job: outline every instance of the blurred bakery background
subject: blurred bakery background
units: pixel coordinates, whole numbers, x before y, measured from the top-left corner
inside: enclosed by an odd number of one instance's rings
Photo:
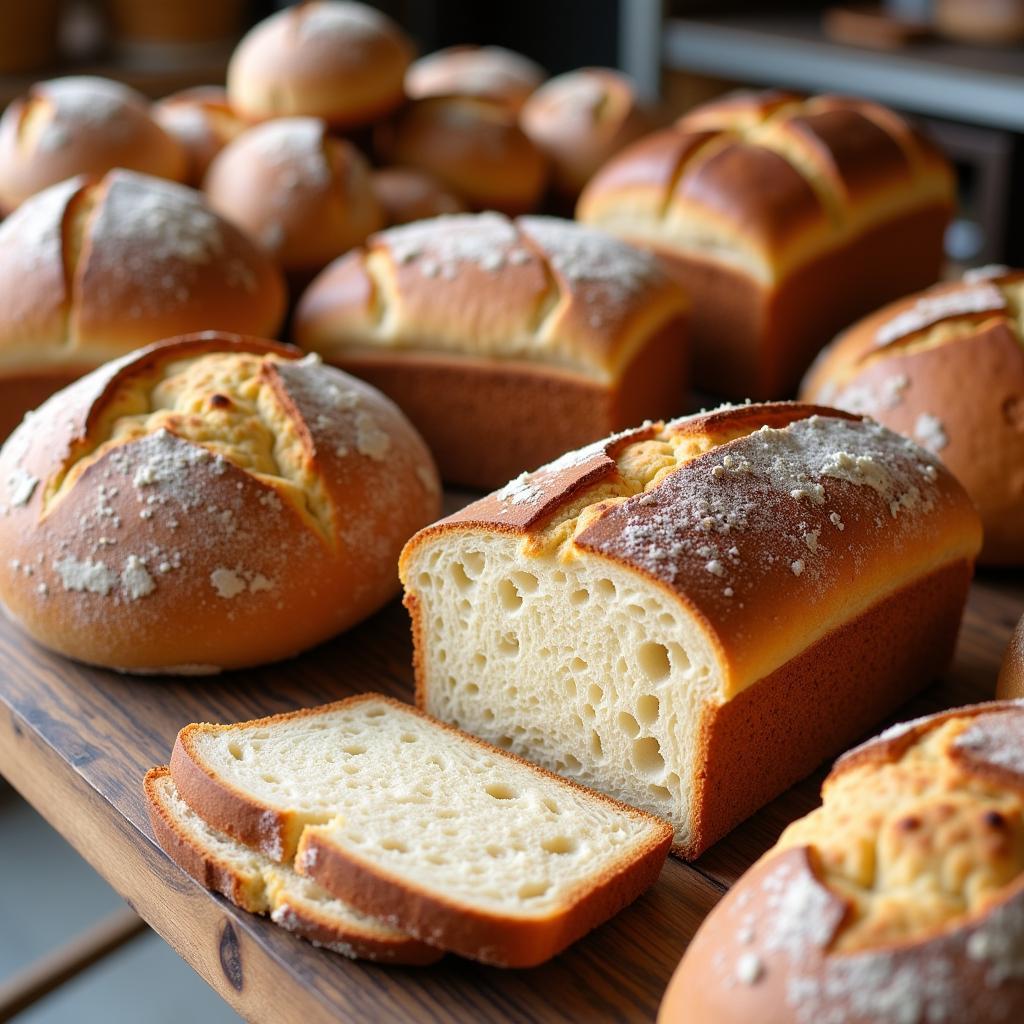
[[[950,270],[987,263],[1024,264],[1024,189],[1013,185],[1024,178],[1024,0],[891,0],[881,5],[641,0],[521,0],[500,6],[471,0],[383,0],[375,5],[402,26],[421,55],[464,43],[500,46],[529,59],[506,58],[504,131],[514,132],[527,97],[544,79],[583,67],[619,69],[632,79],[632,93],[603,156],[707,100],[743,85],[854,94],[882,102],[920,122],[956,164],[960,207],[945,237]],[[142,927],[100,877],[0,780],[0,1021],[161,1024],[189,1016],[206,1024],[238,1019],[158,937]],[[0,0],[0,108],[26,95],[40,81],[71,75],[101,76],[127,85],[152,101],[199,87],[223,87],[232,53],[245,32],[284,5],[264,0]],[[432,173],[437,189],[399,177],[375,182],[382,212],[356,229],[347,221],[329,254],[288,253],[285,224],[255,223],[252,234],[278,257],[294,290],[331,257],[383,224],[448,209],[502,207],[512,212],[541,206],[566,213],[589,171],[544,133],[543,104],[535,102],[537,127],[522,113],[521,126],[554,165],[547,194],[517,134],[499,160],[513,160],[507,182],[494,175],[495,194],[476,195],[445,167],[445,154],[414,144],[420,133],[432,138],[443,118],[429,100],[450,90],[432,85],[430,64],[420,67],[420,100],[368,130],[362,123],[348,132],[357,150],[380,162],[417,166]],[[187,176],[197,185],[214,151],[243,130],[217,92],[191,94],[159,108],[158,122],[194,146]],[[229,184],[218,197],[215,179],[207,179],[211,202],[237,223],[256,217]],[[459,110],[465,121],[491,115],[472,106]]]

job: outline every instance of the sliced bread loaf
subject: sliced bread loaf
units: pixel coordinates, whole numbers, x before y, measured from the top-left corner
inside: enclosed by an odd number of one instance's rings
[[[179,733],[170,768],[182,798],[212,825],[286,863],[296,854],[295,868],[344,901],[432,945],[500,966],[528,966],[545,961],[632,901],[657,878],[672,840],[672,827],[657,818],[590,791],[443,724],[409,706],[373,693],[332,704],[232,726],[191,724]]]
[[[274,862],[208,825],[179,795],[167,767],[156,767],[148,772],[143,783],[154,833],[161,846],[176,863],[203,885],[220,893],[241,908],[251,912],[269,914],[275,923],[311,942],[347,956],[400,964],[429,964],[441,958],[442,952],[355,910],[352,906],[335,898],[310,879]]]

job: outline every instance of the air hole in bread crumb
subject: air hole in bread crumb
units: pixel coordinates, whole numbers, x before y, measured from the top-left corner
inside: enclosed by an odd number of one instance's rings
[[[636,718],[643,724],[648,726],[652,724],[658,719],[660,712],[660,701],[656,696],[650,695],[643,695],[636,702]]]
[[[519,610],[522,606],[523,600],[514,583],[509,579],[502,579],[498,586],[498,594],[501,605],[506,611],[511,612]]]
[[[587,702],[583,707],[583,716],[589,721],[593,721],[596,717],[596,712],[594,706]]]
[[[570,661],[569,666],[570,671],[575,672],[582,672],[586,670],[588,666],[586,661],[576,656]]]
[[[465,691],[467,695],[474,696],[480,692],[480,688],[478,684],[472,682],[465,684]]]
[[[577,686],[575,680],[570,677],[563,680],[563,687],[567,695],[571,697],[575,697],[577,693]]]
[[[604,578],[597,581],[596,588],[599,595],[608,599],[616,597],[617,591],[614,584],[610,579]]]
[[[482,669],[482,668],[486,667],[487,661],[486,655],[481,652],[474,653],[473,662],[474,667]]]
[[[503,735],[496,740],[496,745],[504,749],[507,749],[511,747],[513,741],[511,736]]]
[[[565,769],[571,771],[579,771],[582,767],[581,763],[573,754],[567,754],[565,757]]]
[[[366,752],[366,746],[359,744],[348,744],[341,747],[344,753],[352,755],[358,755]]]
[[[446,650],[442,648],[438,648],[436,653],[437,659],[440,664],[446,663],[448,655]]]
[[[401,742],[406,743],[413,743],[418,741],[418,738],[415,734],[406,732],[402,734],[400,738]]]
[[[482,553],[475,551],[466,552],[464,559],[465,569],[469,576],[474,580],[480,576],[484,570],[485,566],[485,559]]]
[[[232,741],[228,743],[228,752],[235,760],[242,760],[244,756],[242,749],[237,742]]]
[[[491,858],[499,858],[505,855],[505,849],[495,844],[489,844],[485,847],[485,851]]]
[[[544,895],[550,887],[549,883],[545,882],[536,881],[524,883],[520,887],[517,894],[519,898],[524,900],[538,898]]]
[[[523,571],[517,571],[512,573],[512,578],[520,593],[533,593],[538,589],[539,583],[538,578],[531,573]]]
[[[510,656],[518,654],[520,645],[517,637],[511,633],[506,633],[500,639],[498,645],[498,649],[500,653]]]
[[[670,643],[669,649],[670,660],[673,668],[680,673],[685,673],[690,669],[691,665],[690,659],[686,651],[682,647],[675,643]]]
[[[602,688],[596,684],[591,684],[588,689],[588,699],[591,704],[598,705],[604,700],[604,692]]]
[[[575,852],[577,848],[577,843],[574,838],[562,835],[543,840],[541,844],[542,849],[551,854],[562,855]]]
[[[383,717],[387,712],[381,708],[371,708],[366,713],[366,717],[371,719]]]
[[[574,590],[570,596],[570,604],[576,606],[584,604],[590,599],[590,594],[588,590],[584,588],[581,588]]]
[[[263,781],[269,784],[276,784],[281,780],[276,776],[269,773],[265,773],[261,775]]]
[[[485,792],[494,799],[501,800],[508,800],[515,799],[517,795],[513,788],[504,783],[490,783],[485,788]]]
[[[557,571],[552,574],[551,578],[555,584],[560,585],[567,583],[567,577],[565,573],[561,571]]]
[[[427,763],[439,768],[444,768],[445,764],[440,755],[434,755],[428,756]]]
[[[664,770],[665,763],[660,750],[660,745],[657,739],[653,737],[647,737],[634,740],[632,750],[634,763],[638,770],[648,774],[658,774]]]
[[[428,862],[437,866],[444,866],[448,863],[445,858],[437,854],[428,854],[424,857]]]
[[[493,710],[489,708],[485,708],[483,712],[483,717],[484,721],[490,723],[494,721],[496,716]]]
[[[620,712],[617,719],[619,727],[631,738],[635,738],[639,734],[640,730],[639,724],[634,716],[626,712]]]
[[[672,800],[672,794],[670,790],[663,786],[655,784],[650,784],[648,788],[653,797],[660,800]]]
[[[420,589],[429,589],[433,582],[432,576],[426,572],[421,572],[417,578],[417,582]]]
[[[590,741],[590,750],[593,757],[600,758],[603,753],[602,743],[599,734],[594,730],[592,729]]]
[[[548,811],[554,814],[559,814],[560,812],[557,804],[552,797],[544,797],[541,802]]]
[[[393,838],[386,838],[381,841],[380,845],[382,849],[392,851],[403,853],[408,852],[408,848],[405,843]]]
[[[644,618],[646,614],[646,611],[644,607],[635,603],[631,603],[626,606],[628,613],[635,618],[640,619]]]
[[[671,665],[668,648],[660,643],[649,641],[640,645],[637,652],[637,659],[640,669],[651,682],[659,682],[667,678],[671,670]]]

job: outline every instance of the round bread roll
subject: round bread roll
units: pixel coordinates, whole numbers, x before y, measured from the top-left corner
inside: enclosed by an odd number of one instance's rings
[[[320,0],[288,7],[259,23],[241,40],[232,57],[227,72],[228,95],[233,108],[248,120],[256,121],[285,116],[306,115],[324,118],[334,129],[349,129],[369,124],[394,111],[404,100],[403,76],[414,54],[412,43],[394,22],[368,5],[337,0]]]
[[[0,521],[0,596],[7,611],[38,643],[77,660],[130,672],[204,673],[287,658],[357,623],[398,591],[397,558],[405,540],[439,514],[439,481],[428,450],[401,412],[375,389],[292,348],[238,336],[208,332],[162,342],[105,365],[57,395],[26,419],[0,451],[0,480],[7,481]]]
[[[594,173],[614,154],[649,130],[649,119],[641,108],[632,79],[616,71],[602,68],[582,68],[551,79],[530,96],[522,108],[520,122],[524,131],[552,163],[552,185],[564,197],[575,200]]]
[[[280,325],[285,309],[285,290],[280,271],[254,243],[208,208],[198,191],[130,171],[114,170],[95,183],[79,177],[57,184],[25,202],[0,227],[0,437],[6,436],[25,413],[55,391],[109,359],[171,335],[210,328],[274,336]]]
[[[820,355],[801,386],[802,399],[869,415],[938,454],[965,486],[981,513],[985,532],[981,564],[1024,565],[1024,337],[1018,312],[1024,299],[1024,273],[1000,266],[967,272],[961,282],[945,283],[892,303],[847,329]]]
[[[514,113],[519,111],[528,97],[546,78],[545,70],[522,54],[497,46],[457,45],[446,48],[420,58],[411,65],[405,74],[405,91],[410,98],[417,99],[450,95],[467,96],[501,103]]]
[[[413,101],[391,121],[378,127],[375,138],[377,150],[383,162],[416,168],[431,175],[460,196],[472,210],[491,209],[511,215],[530,212],[538,206],[547,181],[547,160],[517,125],[515,116],[499,103],[469,97],[447,96]]]
[[[1024,699],[1024,615],[1018,623],[1005,653],[997,685],[997,696],[1001,699]]]
[[[185,179],[187,167],[186,154],[178,142],[155,122],[145,97],[120,83],[97,77],[75,76],[38,83],[8,106],[0,119],[0,211],[10,212],[26,199],[49,186],[79,174],[100,175],[118,166],[178,181]]]
[[[841,758],[823,785],[823,805],[788,827],[776,845],[739,880],[709,915],[687,950],[665,994],[658,1017],[659,1024],[967,1024],[992,1024],[1024,1020],[1024,730],[1024,701],[1007,701],[963,708],[896,726]]]
[[[177,139],[187,155],[188,165],[185,182],[198,188],[213,157],[245,128],[247,124],[231,109],[225,89],[214,86],[200,86],[171,94],[154,104],[152,110],[154,117],[164,130]]]
[[[366,239],[368,235],[384,226],[384,216],[371,186],[370,169],[364,158],[349,142],[329,136],[325,122],[308,116],[277,119],[247,130],[222,150],[211,164],[203,185],[211,207],[259,242],[297,282],[307,280],[336,257]]]
[[[464,212],[465,208],[460,199],[442,186],[428,174],[407,168],[385,168],[372,172],[371,185],[378,204],[383,212],[386,226],[393,226],[443,215]]]

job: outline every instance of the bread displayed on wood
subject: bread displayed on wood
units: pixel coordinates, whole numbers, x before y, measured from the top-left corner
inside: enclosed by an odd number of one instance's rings
[[[650,129],[650,120],[640,103],[632,80],[620,72],[606,68],[580,68],[553,78],[540,87],[527,99],[520,113],[520,124],[527,135],[550,160],[552,168],[552,186],[561,196],[574,202],[595,172],[620,150]]]
[[[997,696],[1003,699],[1024,699],[1024,616],[1022,616],[1015,629],[1004,655],[997,686]]]
[[[802,398],[870,415],[935,452],[961,481],[979,509],[986,533],[980,561],[987,564],[1024,566],[1024,329],[1020,313],[1024,299],[1024,271],[997,266],[966,272],[962,281],[941,284],[897,301],[868,316],[844,332],[820,355],[802,384]]]
[[[724,408],[668,423],[647,423],[564,456],[418,533],[404,549],[399,566],[412,623],[418,704],[427,712],[539,764],[672,821],[677,853],[693,858],[754,811],[864,733],[944,670],[951,657],[981,535],[979,518],[963,488],[932,454],[876,423],[834,410],[782,403]]]
[[[883,303],[937,281],[943,255],[943,236],[953,208],[954,182],[951,165],[929,142],[894,112],[870,101],[824,95],[804,100],[784,92],[742,94],[698,108],[671,128],[635,142],[601,169],[585,189],[577,208],[577,219],[658,251],[687,287],[694,301],[694,380],[701,389],[732,398],[775,398],[790,395],[813,357],[840,329]]]
[[[272,120],[243,132],[214,158],[205,177],[204,190],[211,207],[258,242],[272,255],[293,282],[305,284],[330,261],[362,242],[373,232],[385,226],[384,214],[375,197],[368,162],[350,142],[329,136],[324,120],[310,117],[289,117]]]
[[[318,884],[208,825],[180,798],[167,767],[151,768],[144,780],[147,808],[155,836],[161,847],[178,865],[201,884],[217,892],[245,911],[269,915],[275,923],[308,941],[354,959],[368,959],[387,963],[419,965],[436,962],[443,953],[358,911],[327,893]]]
[[[29,197],[57,183],[81,174],[100,176],[115,168],[123,168],[178,181],[185,179],[188,159],[180,143],[157,123],[144,96],[119,82],[94,76],[73,76],[36,83],[25,95],[9,103],[0,119],[0,213],[9,213]]]
[[[371,174],[371,187],[377,203],[383,212],[386,226],[394,226],[439,216],[465,212],[465,205],[457,196],[426,173],[407,168],[389,168],[374,169]]]
[[[658,1024],[798,1024],[833,1021],[849,1024],[931,1024],[942,1021],[992,1024],[1021,1020],[1024,1010],[1024,702],[1002,702],[962,708],[899,725],[841,758],[823,785],[823,806],[788,826],[778,843],[733,886],[707,919],[686,952],[662,1003]]]
[[[548,179],[548,161],[519,126],[516,115],[499,102],[468,96],[441,96],[412,101],[391,120],[375,127],[374,147],[381,163],[409,167],[427,173],[458,195],[473,210],[494,210],[511,215],[531,212],[539,207]]]
[[[0,225],[0,437],[7,436],[24,414],[54,392],[105,361],[166,337],[208,328],[273,337],[280,325],[285,305],[284,283],[276,266],[248,238],[209,209],[198,191],[130,171],[114,170],[93,183],[81,177],[63,182],[31,198]]]
[[[544,81],[546,74],[543,68],[523,55],[499,46],[458,45],[445,48],[419,58],[410,65],[405,76],[405,92],[413,100],[439,96],[465,96],[498,102],[514,113],[518,112],[532,92]]]
[[[518,472],[649,415],[672,415],[681,410],[685,395],[687,354],[686,297],[651,256],[609,236],[554,218],[526,217],[513,221],[494,213],[439,218],[386,231],[326,269],[305,293],[296,311],[292,332],[298,344],[379,387],[400,405],[428,441],[446,480],[477,488],[496,487]]]
[[[279,862],[289,864],[341,900],[433,946],[499,966],[522,967],[542,963],[630,903],[657,879],[671,842],[671,829],[664,821],[580,787],[432,719],[406,704],[376,694],[365,694],[332,704],[235,725],[192,724],[179,732],[170,763],[178,794],[210,825]]]
[[[162,128],[177,140],[186,153],[188,166],[184,180],[189,185],[198,188],[213,157],[248,125],[231,108],[225,88],[217,86],[200,86],[183,90],[167,96],[155,103],[152,108],[153,117]]]
[[[5,611],[38,643],[80,661],[130,672],[193,674],[247,666],[289,657],[357,623],[391,598],[399,587],[394,564],[405,540],[439,513],[439,484],[430,454],[399,409],[373,388],[288,346],[211,332],[158,344],[107,364],[50,399],[18,428],[0,451],[0,593]]]
[[[232,107],[249,122],[288,116],[311,116],[323,118],[337,131],[368,125],[392,112],[404,101],[403,78],[414,53],[412,42],[395,22],[369,5],[348,0],[315,0],[283,9],[255,25],[238,44],[227,69],[227,90]]]

